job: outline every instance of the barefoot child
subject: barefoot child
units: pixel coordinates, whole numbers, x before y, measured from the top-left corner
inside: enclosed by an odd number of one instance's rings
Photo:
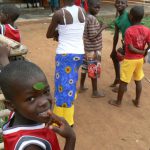
[[[148,49],[149,48],[145,49],[146,43],[150,48],[150,29],[142,25],[141,26],[141,21],[144,15],[144,8],[141,6],[134,6],[130,11],[130,20],[132,24],[132,26],[127,29],[125,33],[125,58],[121,64],[121,75],[119,88],[117,100],[116,101],[114,100],[109,101],[109,103],[116,106],[120,106],[121,104],[125,89],[126,89],[128,83],[130,83],[132,76],[134,80],[136,87],[136,96],[134,100],[133,101],[134,105],[138,107],[140,102],[140,98],[142,90],[142,85],[141,81],[144,76],[143,69],[144,57]]]
[[[24,61],[15,61],[9,64],[8,57],[6,60],[5,54],[0,57],[1,64],[6,65],[3,69],[0,75],[0,83],[2,91],[5,97],[5,103],[6,107],[10,109],[13,113],[10,118],[8,122],[3,126],[3,137],[5,150],[17,150],[21,149],[28,150],[60,150],[57,138],[55,132],[57,133],[66,139],[64,150],[74,150],[75,144],[75,138],[76,140],[75,134],[72,129],[68,124],[63,118],[58,117],[52,113],[52,107],[53,101],[51,97],[50,90],[47,80],[42,70],[36,65],[30,62]],[[5,47],[0,47],[0,50],[7,52]],[[57,124],[57,126],[54,126],[53,123]],[[44,125],[47,124],[47,126]]]
[[[117,57],[117,53],[116,48],[118,42],[119,36],[119,31],[121,32],[122,36],[122,40],[124,40],[124,35],[126,30],[131,24],[129,20],[128,14],[126,10],[127,6],[128,6],[127,4],[127,0],[116,0],[115,2],[115,6],[119,15],[116,19],[115,22],[115,31],[113,41],[113,46],[112,51],[110,56],[112,59],[115,71],[115,76],[116,76],[114,81],[112,85],[111,86],[111,87],[115,87],[118,83],[119,85],[120,77],[120,66],[119,61]]]
[[[102,41],[102,36],[101,32],[106,28],[106,25],[102,24],[99,23],[95,16],[99,13],[100,9],[100,1],[98,0],[89,0],[88,3],[89,8],[88,11],[86,19],[86,24],[84,34],[84,40],[85,58],[83,62],[82,69],[79,92],[82,92],[86,90],[87,88],[84,87],[84,83],[86,78],[86,74],[88,71],[88,75],[91,79],[92,85],[93,90],[92,95],[93,98],[104,97],[104,93],[98,91],[97,84],[97,79],[100,75],[100,65],[101,59]]]

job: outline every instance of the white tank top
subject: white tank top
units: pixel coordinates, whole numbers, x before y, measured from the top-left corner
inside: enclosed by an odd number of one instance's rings
[[[67,7],[62,9],[64,22],[64,25],[58,25],[59,41],[58,46],[56,50],[56,54],[65,54],[63,53],[72,54],[84,54],[83,34],[84,30],[85,22],[85,17],[82,11],[82,14],[84,18],[84,23],[80,23],[79,19],[78,18],[78,12],[80,8],[78,6],[72,5],[74,6]],[[71,15],[73,19],[73,23],[71,24],[66,24],[65,12],[64,9],[66,9]]]

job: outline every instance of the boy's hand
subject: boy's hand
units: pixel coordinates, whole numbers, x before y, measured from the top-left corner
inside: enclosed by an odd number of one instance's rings
[[[110,27],[109,26],[109,25],[106,24],[102,24],[102,28],[101,26],[102,30],[103,30]]]
[[[74,138],[75,140],[76,136],[73,130],[64,118],[60,117],[59,117],[51,112],[52,111],[48,111],[48,115],[49,115],[51,119],[50,118],[50,122],[47,123],[46,126],[53,130],[53,131],[57,133],[63,137],[67,139]],[[55,124],[57,125],[54,125]]]
[[[66,139],[66,144],[65,142],[64,150],[74,150],[75,148],[76,136],[73,130],[69,125],[65,119],[57,116],[50,111],[49,110],[47,114],[49,115],[50,119],[49,124],[48,122],[46,126],[50,128],[52,130],[60,135]],[[56,126],[54,125],[55,123],[56,125]]]

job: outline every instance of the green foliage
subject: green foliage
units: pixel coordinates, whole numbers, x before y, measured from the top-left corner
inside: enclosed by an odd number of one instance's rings
[[[103,23],[108,24],[110,28],[107,29],[110,30],[114,30],[115,25],[114,22],[115,18],[113,16],[112,18],[108,17],[100,17],[98,16],[97,18],[99,22]],[[144,17],[142,21],[142,24],[150,28],[150,16],[146,16],[148,17]]]
[[[142,24],[150,28],[150,17],[148,16],[146,17],[142,20]]]
[[[8,116],[1,118],[0,119],[0,128],[2,128],[3,124],[7,122],[8,120]],[[3,141],[2,136],[0,133],[0,143]]]

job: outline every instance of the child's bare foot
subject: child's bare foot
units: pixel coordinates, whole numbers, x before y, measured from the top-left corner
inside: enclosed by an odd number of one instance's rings
[[[91,97],[94,98],[106,97],[105,96],[105,94],[101,91],[102,92],[95,91],[97,92],[93,92]]]
[[[121,106],[121,103],[116,100],[110,100],[107,102],[111,105],[119,107]]]
[[[86,91],[87,90],[89,89],[85,87],[80,87],[78,91],[80,93],[82,93]]]
[[[139,102],[135,101],[137,100],[132,100],[132,101],[134,105],[134,106],[139,107],[140,107]]]

